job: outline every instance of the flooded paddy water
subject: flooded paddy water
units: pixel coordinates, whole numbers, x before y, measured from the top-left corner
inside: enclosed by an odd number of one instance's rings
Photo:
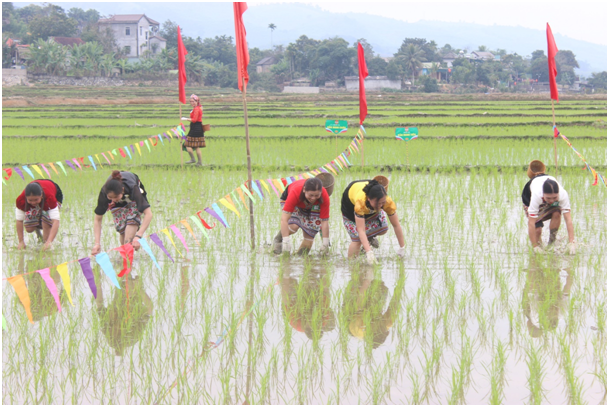
[[[254,206],[257,249],[251,252],[247,214],[227,216],[230,228],[215,225],[208,240],[195,230],[199,245],[183,228],[189,252],[176,240],[183,257],[162,237],[175,263],[153,246],[160,270],[145,253],[137,253],[132,271],[118,289],[94,266],[98,296],[94,299],[78,264],[70,264],[72,306],[56,272],[50,273],[57,283],[62,310],[58,312],[53,298],[37,273],[25,275],[35,324],[30,324],[12,287],[3,279],[2,312],[9,326],[3,332],[3,403],[86,404],[213,404],[382,404],[606,404],[607,194],[604,186],[591,186],[592,178],[572,159],[557,178],[569,193],[579,250],[576,255],[565,255],[566,231],[563,224],[555,249],[542,256],[530,254],[520,194],[527,179],[521,156],[551,149],[551,144],[525,145],[499,168],[468,161],[440,171],[389,171],[381,166],[405,164],[403,145],[391,149],[387,140],[371,140],[364,170],[355,166],[337,176],[331,207],[330,232],[332,245],[329,256],[320,257],[317,238],[311,256],[272,255],[270,244],[279,227],[280,207],[274,193]],[[3,277],[30,272],[87,256],[93,244],[93,211],[99,190],[110,171],[106,168],[100,172],[85,171],[56,179],[65,193],[59,240],[50,253],[42,253],[33,236],[27,236],[28,251],[16,251],[13,201],[26,183],[12,178],[3,189]],[[154,216],[149,232],[155,232],[201,210],[245,180],[244,172],[219,163],[215,169],[164,167],[160,165],[131,167],[145,183]],[[380,239],[376,266],[346,260],[349,238],[341,222],[339,199],[343,190],[353,180],[370,178],[382,172],[390,178],[389,194],[396,202],[406,241],[406,259],[396,257],[398,245],[392,229]],[[269,147],[278,159],[268,159],[254,173],[255,179],[292,175],[283,165],[305,165],[298,156],[315,140],[293,141],[283,157],[281,145]],[[49,152],[54,142],[46,140],[27,162],[60,159],[61,151]],[[102,237],[103,251],[119,246],[118,237],[106,215]],[[589,147],[606,157],[606,138],[600,137]],[[150,156],[180,162],[177,148],[170,153],[156,152]],[[108,252],[116,271],[123,267],[119,253]],[[334,157],[319,149],[317,166]],[[572,151],[562,150],[561,160],[571,160]],[[293,246],[299,246],[302,234],[292,236]],[[244,153],[235,140],[233,154]],[[367,161],[386,155],[386,163]],[[2,162],[12,162],[5,148]],[[481,149],[480,156],[500,154]],[[203,154],[214,155],[211,145]],[[596,165],[606,169],[606,159]]]

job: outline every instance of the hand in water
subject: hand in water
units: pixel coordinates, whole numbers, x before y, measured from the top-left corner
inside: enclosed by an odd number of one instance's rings
[[[375,256],[372,250],[371,250],[367,252],[366,253],[366,260],[368,265],[372,265],[376,262],[375,257]]]
[[[283,238],[282,247],[282,252],[285,253],[290,253],[292,249],[291,244],[290,240],[289,242],[289,237],[285,237]]]
[[[397,251],[397,255],[401,258],[405,258],[405,247],[400,247]]]
[[[544,249],[540,246],[536,246],[533,248],[533,252],[536,254],[543,254],[545,253]]]

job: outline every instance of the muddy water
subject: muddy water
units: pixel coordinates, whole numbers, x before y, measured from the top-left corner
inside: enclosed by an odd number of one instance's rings
[[[397,203],[407,241],[407,259],[396,259],[397,242],[391,229],[377,250],[378,266],[349,263],[345,258],[348,238],[340,220],[338,198],[333,201],[331,222],[332,254],[324,259],[317,254],[318,241],[311,256],[287,258],[270,254],[270,243],[277,230],[279,212],[275,197],[257,206],[258,250],[249,253],[249,222],[229,216],[230,229],[213,229],[209,242],[198,234],[201,247],[183,229],[190,251],[174,240],[183,257],[163,238],[175,264],[153,246],[162,270],[157,270],[148,256],[138,253],[132,273],[117,290],[99,270],[95,270],[99,296],[94,299],[78,267],[71,265],[73,308],[58,277],[54,276],[60,292],[62,310],[60,314],[39,275],[26,275],[35,324],[31,326],[11,287],[3,280],[3,314],[8,320],[8,331],[3,331],[3,403],[272,403],[364,403],[483,404],[495,399],[507,404],[540,403],[605,403],[606,361],[606,190],[588,185],[578,174],[561,177],[571,199],[579,251],[575,257],[560,253],[566,242],[566,229],[562,226],[556,252],[540,258],[529,256],[519,194],[525,179],[510,175],[413,175],[393,173],[389,192]],[[15,252],[11,201],[3,196],[3,276],[35,270],[85,255],[92,238],[90,210],[83,204],[91,193],[86,185],[65,211],[61,249],[40,257],[33,242],[25,254]],[[200,205],[206,196],[173,194],[163,189],[163,176],[145,185],[155,192],[153,232],[185,216],[184,207]],[[207,181],[209,190],[235,183],[241,174],[226,174]],[[107,226],[104,230],[104,248],[118,245],[116,234]],[[362,174],[348,174],[337,182],[337,191]],[[118,253],[110,252],[116,271],[123,267]],[[190,189],[190,181],[177,179],[173,188]],[[292,242],[298,247],[300,234]]]

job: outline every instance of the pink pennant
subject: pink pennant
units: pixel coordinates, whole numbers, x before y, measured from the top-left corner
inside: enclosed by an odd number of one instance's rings
[[[109,165],[110,164],[111,164],[106,155],[104,154],[106,153],[101,152],[103,153],[101,153],[104,158],[105,158]]]
[[[61,312],[61,304],[59,300],[59,297],[56,285],[54,281],[50,276],[50,270],[49,268],[45,268],[37,271],[41,276],[45,282],[47,287],[53,296],[54,298],[59,311]]]
[[[175,225],[171,225],[170,228],[182,243],[188,253],[189,251],[189,249],[187,245],[186,244],[185,239],[179,230]]]
[[[51,178],[51,176],[48,170],[45,166],[45,165],[41,163],[40,166],[42,166],[42,167],[48,176],[50,180]]]
[[[276,193],[277,197],[279,197],[278,191],[276,189],[274,185],[274,184],[271,179],[267,179],[268,182],[271,186],[274,192]]]
[[[78,167],[78,168],[82,170],[82,168],[80,164],[74,157],[72,160]]]

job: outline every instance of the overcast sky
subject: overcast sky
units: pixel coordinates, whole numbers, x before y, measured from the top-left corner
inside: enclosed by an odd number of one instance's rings
[[[568,2],[552,1],[494,1],[488,0],[483,2],[461,2],[453,1],[435,2],[429,1],[375,2],[302,2],[314,5],[331,12],[356,12],[372,14],[410,22],[427,20],[474,23],[488,25],[520,26],[528,28],[545,30],[545,24],[549,23],[554,34],[558,33],[573,38],[607,46],[607,2],[573,1]],[[282,3],[273,1],[256,2],[250,1],[247,6],[253,7],[257,4]]]

